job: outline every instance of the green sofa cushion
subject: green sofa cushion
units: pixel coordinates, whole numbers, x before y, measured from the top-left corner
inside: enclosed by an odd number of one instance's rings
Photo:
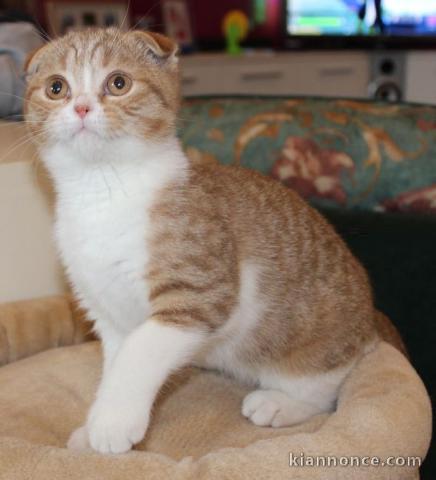
[[[416,105],[396,105],[359,101],[326,99],[237,97],[239,98],[201,98],[185,100],[180,117],[180,135],[187,152],[194,157],[215,160],[225,164],[239,164],[273,176],[294,189],[317,205],[326,206],[338,206],[375,211],[436,211],[436,108]]]

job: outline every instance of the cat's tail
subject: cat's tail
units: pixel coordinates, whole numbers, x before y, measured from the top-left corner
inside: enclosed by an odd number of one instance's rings
[[[382,340],[388,342],[400,351],[409,359],[409,355],[407,349],[402,339],[400,334],[397,329],[389,318],[384,314],[376,309],[375,314],[375,323],[377,331],[379,335]]]

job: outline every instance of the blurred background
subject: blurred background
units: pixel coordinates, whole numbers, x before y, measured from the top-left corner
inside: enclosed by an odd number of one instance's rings
[[[401,100],[436,104],[436,53],[436,0],[222,0],[218,1],[186,0],[0,0],[0,18],[2,22],[31,22],[43,37],[60,35],[71,29],[96,25],[103,26],[117,25],[124,29],[133,28],[150,29],[163,32],[175,38],[181,46],[183,74],[182,81],[184,95],[235,94],[338,96],[360,98],[374,98],[395,102]]]

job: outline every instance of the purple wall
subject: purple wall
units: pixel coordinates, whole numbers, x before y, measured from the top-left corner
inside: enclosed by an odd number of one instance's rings
[[[218,39],[222,37],[221,25],[223,17],[230,10],[235,9],[239,9],[250,15],[252,0],[187,0],[191,16],[194,37],[201,39]],[[160,0],[130,0],[132,25],[136,23],[142,16],[147,15],[153,18],[152,29],[163,31],[163,28]],[[261,36],[276,39],[279,37],[279,21],[281,0],[264,0],[268,2],[268,22],[261,27],[257,27],[254,33]],[[42,13],[39,21],[44,25],[46,25],[43,5],[45,0],[35,0],[42,7],[37,10]],[[86,3],[87,0],[77,0]],[[93,3],[99,0],[93,0]]]
[[[222,34],[221,26],[223,18],[228,11],[235,9],[240,9],[250,16],[251,10],[252,0],[220,0],[216,1],[200,0],[187,0],[191,16],[193,31],[196,38],[210,39],[221,38]],[[268,22],[261,27],[257,27],[255,33],[262,36],[274,39],[276,40],[280,35],[280,30],[281,0],[267,0]],[[158,1],[154,0],[131,0],[133,17],[139,17],[148,13],[155,17],[158,24],[162,24],[161,9]]]
[[[194,35],[200,38],[222,38],[222,21],[226,13],[231,10],[237,9],[242,10],[248,15],[250,14],[251,2],[250,0],[220,0],[216,1],[190,0],[191,18],[193,19]]]

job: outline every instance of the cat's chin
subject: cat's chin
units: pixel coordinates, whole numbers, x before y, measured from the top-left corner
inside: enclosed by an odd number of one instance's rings
[[[72,147],[80,145],[84,143],[88,144],[90,142],[97,142],[100,138],[100,140],[104,140],[104,135],[101,134],[88,128],[81,128],[79,129],[60,131],[56,132],[48,138],[49,143],[56,145],[60,145]]]
[[[66,148],[68,151],[85,159],[95,160],[99,155],[96,156],[96,152],[103,152],[104,148],[103,147],[108,145],[109,140],[102,135],[87,129],[86,129],[73,133],[67,138],[60,139],[54,144],[62,149]]]
[[[70,138],[67,139],[66,143],[69,143],[73,148],[77,148],[81,150],[85,149],[87,150],[95,148],[99,146],[100,142],[106,142],[109,140],[104,135],[88,128],[83,128],[71,134]]]
[[[72,134],[72,139],[78,138],[80,139],[92,137],[93,138],[100,137],[102,136],[98,133],[94,131],[89,128],[82,127]]]

